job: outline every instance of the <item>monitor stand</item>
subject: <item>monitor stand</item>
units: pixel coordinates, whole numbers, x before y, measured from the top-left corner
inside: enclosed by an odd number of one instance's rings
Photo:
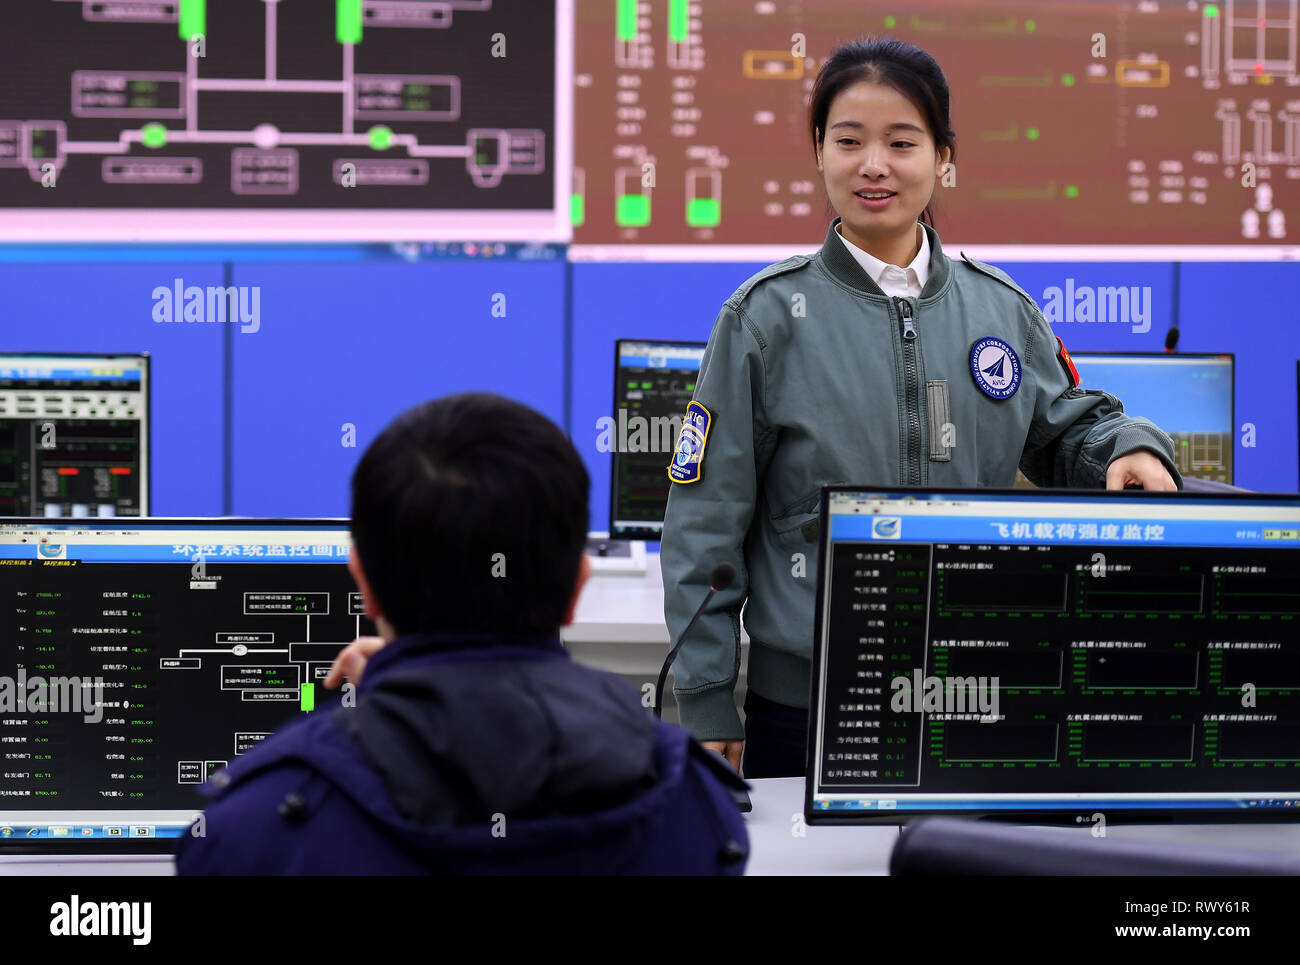
[[[643,576],[647,574],[647,555],[644,541],[634,540],[610,539],[608,532],[589,532],[585,551],[590,561],[592,574]]]

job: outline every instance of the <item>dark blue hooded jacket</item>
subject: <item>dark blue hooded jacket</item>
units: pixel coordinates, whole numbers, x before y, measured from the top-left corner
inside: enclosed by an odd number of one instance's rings
[[[353,706],[322,709],[283,728],[209,781],[203,790],[213,801],[177,846],[179,874],[741,874],[749,851],[745,825],[729,789],[745,786],[729,767],[678,727],[655,720],[624,680],[573,663],[557,637],[509,641],[427,633],[396,639],[369,660]]]

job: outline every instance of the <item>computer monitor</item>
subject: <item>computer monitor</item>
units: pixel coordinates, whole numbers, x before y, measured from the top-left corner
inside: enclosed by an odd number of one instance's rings
[[[0,853],[168,853],[204,803],[197,785],[291,719],[338,702],[318,684],[339,650],[359,635],[374,634],[346,565],[350,544],[347,520],[138,519],[0,519],[0,743],[5,763],[0,788]]]
[[[1080,377],[1080,388],[1104,390],[1120,399],[1127,415],[1146,418],[1164,430],[1173,439],[1177,467],[1183,476],[1233,484],[1234,416],[1234,358],[1233,354],[1071,352]],[[1028,480],[1018,473],[1017,485],[1030,486]]]
[[[149,414],[150,382],[149,355],[56,354],[7,354],[0,354],[0,516],[93,517],[137,517],[149,514]]]
[[[611,538],[658,540],[661,534],[669,489],[667,470],[686,408],[692,399],[706,342],[633,340],[621,339],[615,343],[614,415],[608,428],[612,456],[610,520]]]
[[[875,489],[823,488],[806,800],[809,822],[899,824],[916,815],[980,816],[1035,823],[1291,821],[1300,814],[1300,496],[1126,491]]]

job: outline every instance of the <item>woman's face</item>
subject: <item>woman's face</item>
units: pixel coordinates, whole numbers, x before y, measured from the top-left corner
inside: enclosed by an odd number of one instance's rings
[[[830,104],[817,167],[823,172],[828,198],[842,219],[841,231],[853,242],[864,248],[915,232],[914,225],[930,200],[935,181],[951,153],[946,149],[941,155],[921,113],[907,98],[890,86],[864,81],[843,89]],[[867,200],[863,195],[888,195],[882,200]]]

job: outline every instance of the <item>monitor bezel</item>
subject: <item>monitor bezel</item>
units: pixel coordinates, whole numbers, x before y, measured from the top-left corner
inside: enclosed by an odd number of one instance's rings
[[[618,540],[654,542],[662,538],[662,520],[658,528],[646,527],[616,531],[619,456],[621,455],[616,444],[610,451],[610,494],[607,524],[610,539]],[[656,338],[616,338],[614,348],[614,364],[612,386],[612,411],[616,422],[619,403],[619,363],[622,345],[629,343],[654,344],[706,349],[708,341]],[[667,464],[664,465],[664,477],[667,482]]]
[[[150,352],[118,353],[75,352],[34,352],[30,351],[16,352],[5,351],[0,353],[0,358],[42,358],[111,360],[128,359],[140,361],[144,377],[144,425],[142,436],[144,443],[145,482],[142,488],[142,498],[139,517],[113,517],[120,519],[137,519],[149,517],[152,507],[153,467],[152,461],[153,443],[152,437],[153,427],[152,396],[153,384],[152,357]],[[0,521],[25,517],[0,515]]]
[[[983,810],[925,809],[821,812],[814,808],[816,732],[819,725],[820,669],[823,657],[824,606],[827,583],[825,576],[830,540],[827,525],[829,501],[837,493],[892,493],[964,496],[1000,496],[1023,500],[1049,500],[1063,497],[1162,501],[1261,502],[1289,502],[1300,508],[1300,494],[1248,492],[1207,493],[1199,492],[1052,488],[1034,489],[832,484],[822,486],[818,504],[818,566],[805,754],[804,795],[804,819],[809,825],[870,826],[897,826],[919,818],[939,816],[1020,824],[1091,826],[1095,810]],[[1294,823],[1298,817],[1296,811],[1240,808],[1169,809],[1157,808],[1126,808],[1104,812],[1107,824],[1213,824]]]

